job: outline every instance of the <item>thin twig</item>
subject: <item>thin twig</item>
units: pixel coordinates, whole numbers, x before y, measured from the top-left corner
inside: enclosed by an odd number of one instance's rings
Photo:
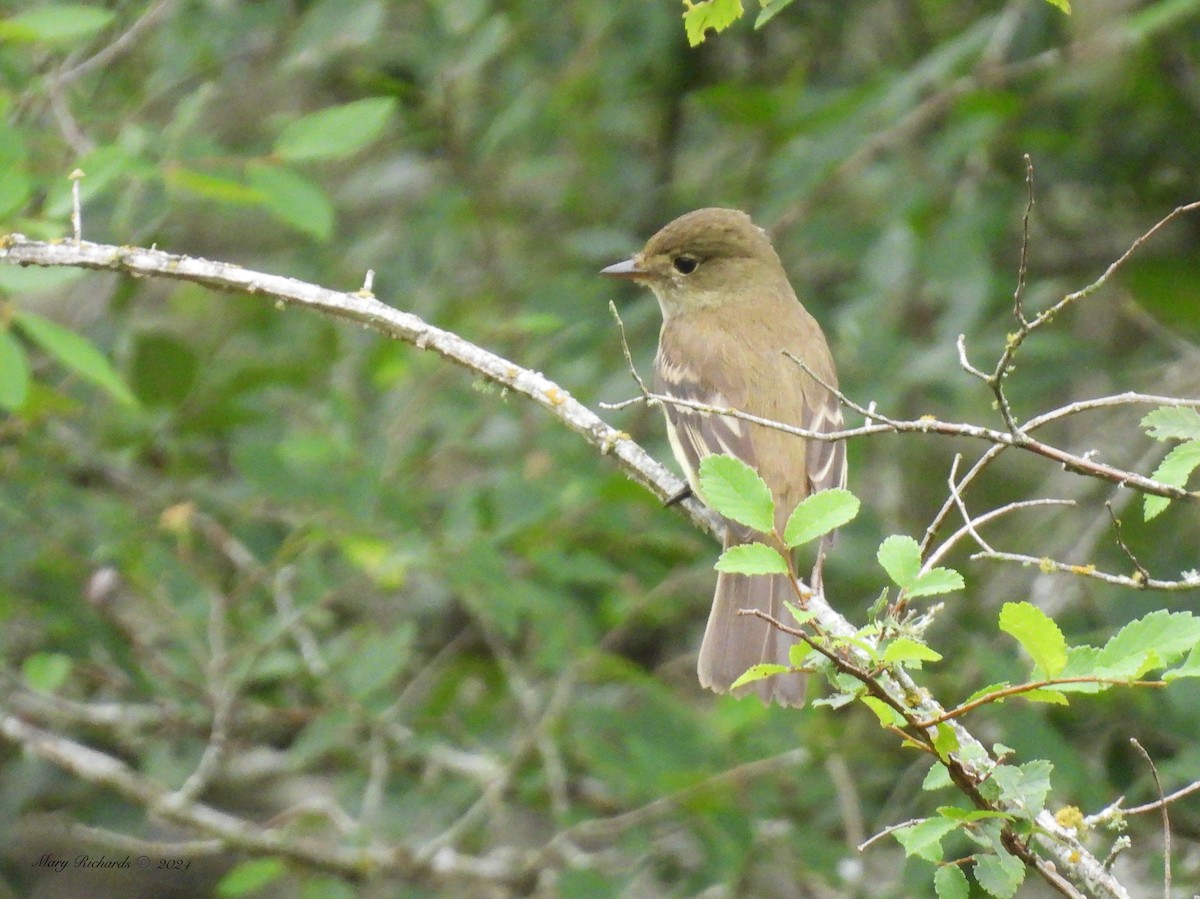
[[[1125,815],[1136,815],[1155,810],[1192,794],[1200,791],[1200,781],[1195,782],[1164,797],[1160,794],[1159,800],[1124,810]]]
[[[1115,533],[1115,538],[1120,548],[1134,566],[1137,573],[1135,580],[1139,580],[1143,583],[1149,582],[1151,578],[1150,572],[1142,565],[1123,538],[1122,525],[1113,508],[1111,501],[1106,500],[1105,505],[1113,525]]]
[[[997,689],[933,718],[916,722],[914,726],[920,728],[927,728],[959,717],[984,705],[993,703],[1007,698],[1036,690],[1051,689],[1056,686],[1079,683],[1085,683],[1162,688],[1167,686],[1166,681],[1131,681],[1126,679],[1091,676],[1079,676],[1064,678],[1051,678]]]
[[[608,305],[611,313],[617,324],[623,353],[627,363],[628,370],[638,386],[643,397],[648,397],[650,393],[634,364],[632,356],[627,339],[625,327],[614,302],[610,300]]]
[[[1026,209],[1022,219],[1022,239],[1019,262],[1017,284],[1013,295],[1014,315],[1019,325],[1028,326],[1028,322],[1024,314],[1022,303],[1028,268],[1029,230],[1030,220],[1035,201],[1034,182],[1034,171],[1031,156],[1027,153],[1023,156],[1026,168],[1027,202]]]
[[[1163,828],[1164,847],[1163,851],[1164,873],[1164,899],[1171,899],[1171,885],[1172,881],[1171,866],[1171,831],[1167,804],[1164,797],[1161,781],[1155,765],[1149,754],[1140,742],[1135,738],[1131,737],[1130,742],[1144,758],[1150,768],[1159,798]]]
[[[1167,580],[1152,578],[1144,580],[1124,575],[1117,575],[1099,570],[1093,565],[1077,565],[1065,563],[1046,557],[1036,557],[1018,553],[981,551],[969,557],[973,560],[988,560],[1012,562],[1039,567],[1044,572],[1056,571],[1099,580],[1113,585],[1136,589],[1149,589],[1172,592],[1200,589],[1200,575],[1190,575],[1177,580]]]
[[[1069,499],[1041,498],[1037,499],[1012,502],[975,517],[948,538],[934,551],[929,554],[922,565],[921,571],[925,572],[935,567],[962,538],[969,534],[986,547],[974,529],[995,519],[1014,511],[1040,506],[1054,505],[1063,506],[1074,506],[1075,502]],[[993,550],[985,549],[984,552],[1001,555]]]

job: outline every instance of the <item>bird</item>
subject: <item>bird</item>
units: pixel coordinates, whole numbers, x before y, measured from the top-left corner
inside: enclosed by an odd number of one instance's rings
[[[735,410],[820,433],[832,433],[843,427],[834,362],[821,326],[798,299],[768,235],[741,210],[704,207],[682,215],[661,228],[635,256],[602,269],[601,275],[631,280],[652,290],[661,308],[662,324],[654,367],[653,392],[666,397]],[[814,492],[846,485],[845,443],[808,439],[729,416],[711,414],[663,402],[669,444],[693,492],[700,496],[699,461],[712,454],[732,455],[754,468],[769,487],[776,506],[776,525],[780,532],[797,504]],[[720,572],[696,667],[701,686],[722,694],[751,666],[762,663],[790,665],[789,650],[796,640],[758,617],[737,614],[742,609],[757,609],[780,621],[789,620],[784,603],[797,597],[788,575],[746,575]],[[802,673],[788,672],[753,682],[732,692],[739,697],[754,692],[765,703],[799,708],[805,702],[806,687]],[[726,519],[725,549],[755,540],[757,536],[742,524]],[[819,589],[825,545],[821,546],[813,572],[814,589]],[[804,361],[803,368],[787,352]]]

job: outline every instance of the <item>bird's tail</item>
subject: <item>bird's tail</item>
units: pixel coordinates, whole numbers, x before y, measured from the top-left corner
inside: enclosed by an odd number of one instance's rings
[[[784,603],[796,598],[787,575],[746,575],[719,573],[713,603],[699,655],[698,674],[701,685],[718,693],[729,692],[730,685],[750,667],[762,663],[789,664],[789,650],[796,640],[756,616],[738,615],[739,609],[757,609],[784,623],[791,620]],[[766,705],[773,702],[790,707],[802,707],[805,701],[805,680],[802,674],[788,673],[763,679],[734,691],[738,697],[754,691]]]

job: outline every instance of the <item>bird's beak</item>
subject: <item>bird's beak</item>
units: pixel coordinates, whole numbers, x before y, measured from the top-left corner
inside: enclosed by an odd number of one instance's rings
[[[641,265],[638,255],[629,259],[610,265],[600,271],[601,275],[618,278],[633,279],[643,277],[647,274]]]

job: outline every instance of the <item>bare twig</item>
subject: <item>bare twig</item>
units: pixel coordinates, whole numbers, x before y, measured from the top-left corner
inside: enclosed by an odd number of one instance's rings
[[[1161,787],[1159,800],[1139,806],[1123,810],[1125,815],[1135,815],[1152,811],[1200,791],[1200,781],[1196,781],[1164,797],[1161,793]]]
[[[623,353],[627,363],[628,370],[635,381],[643,397],[647,397],[650,393],[634,364],[629,346],[623,321],[620,316],[615,303],[609,300],[609,310],[617,325]]]
[[[961,716],[982,706],[1008,698],[1037,690],[1050,689],[1056,686],[1079,683],[1087,683],[1162,688],[1168,685],[1163,681],[1133,681],[1125,679],[1090,676],[1079,676],[1064,678],[1052,678],[1010,686],[990,691],[982,696],[949,710],[934,718],[917,722],[914,726],[921,728],[927,728]]]
[[[1024,326],[1028,325],[1022,306],[1023,297],[1028,267],[1029,235],[1029,224],[1035,200],[1034,185],[1034,170],[1030,154],[1024,154],[1023,158],[1026,168],[1027,203],[1025,212],[1022,219],[1022,239],[1019,262],[1017,283],[1013,298],[1014,315],[1019,325]]]
[[[624,473],[664,501],[681,494],[686,484],[647,452],[627,434],[612,427],[548,378],[479,347],[456,334],[432,326],[415,315],[392,308],[375,299],[331,290],[290,278],[258,272],[235,265],[170,254],[158,250],[104,245],[81,241],[78,245],[31,241],[18,234],[0,238],[0,262],[12,264],[77,267],[194,282],[219,290],[257,295],[367,325],[385,335],[411,343],[419,349],[431,351],[489,381],[526,396],[604,453],[614,456]],[[720,538],[726,529],[722,520],[696,499],[689,496],[677,504],[697,527]]]
[[[993,550],[989,549],[975,531],[975,528],[1014,511],[1035,507],[1052,505],[1071,506],[1075,504],[1073,500],[1065,499],[1042,498],[1038,499],[1011,502],[971,519],[925,558],[920,571],[924,572],[934,568],[962,538],[969,534],[984,547],[984,552],[1000,555]]]
[[[1178,580],[1168,580],[1117,575],[1099,570],[1093,565],[1079,565],[1069,564],[1045,557],[1036,557],[1019,553],[982,551],[972,555],[971,560],[986,560],[1014,562],[1026,565],[1033,565],[1045,572],[1056,571],[1099,580],[1113,585],[1136,589],[1149,589],[1172,592],[1194,590],[1200,588],[1200,575],[1186,575]]]
[[[1145,583],[1152,579],[1149,571],[1142,565],[1123,538],[1121,522],[1117,516],[1111,501],[1105,501],[1105,507],[1108,512],[1114,528],[1116,541],[1121,549],[1133,565],[1136,571],[1135,579]]]
[[[137,40],[163,17],[175,3],[175,0],[161,0],[150,7],[119,36],[105,47],[79,63],[55,73],[53,80],[60,85],[65,85],[97,69],[107,65],[132,47]]]
[[[1164,899],[1171,899],[1171,831],[1168,810],[1168,805],[1165,801],[1161,782],[1155,764],[1147,751],[1137,739],[1131,737],[1130,741],[1146,761],[1151,771],[1159,798],[1163,828],[1164,847],[1163,851],[1164,871]]]

